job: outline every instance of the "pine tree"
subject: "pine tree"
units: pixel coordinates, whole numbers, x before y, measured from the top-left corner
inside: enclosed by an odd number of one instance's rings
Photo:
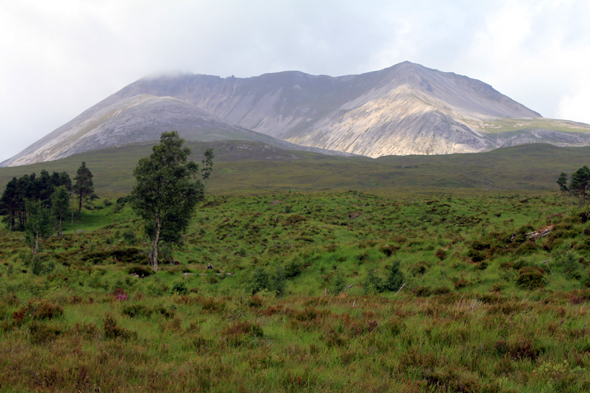
[[[65,186],[58,186],[55,190],[51,198],[52,209],[52,213],[58,222],[59,226],[58,232],[59,236],[62,236],[62,223],[63,219],[67,216],[69,210],[70,204],[70,195]]]
[[[81,212],[83,201],[94,194],[93,182],[92,180],[93,176],[90,170],[86,167],[86,163],[82,162],[81,167],[77,170],[77,174],[74,180],[75,182],[72,188],[74,193],[79,199],[79,218],[81,218]]]

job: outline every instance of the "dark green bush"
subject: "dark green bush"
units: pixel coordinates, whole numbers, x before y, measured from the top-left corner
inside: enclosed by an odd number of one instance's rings
[[[399,290],[404,283],[404,276],[400,269],[400,261],[394,260],[388,272],[388,275],[383,285],[383,290],[393,292]]]
[[[184,281],[178,281],[173,284],[173,285],[171,289],[171,293],[173,294],[177,294],[182,295],[188,294],[189,291]]]
[[[517,281],[517,285],[522,288],[531,290],[542,287],[546,284],[546,281],[544,275],[545,274],[544,270],[538,267],[534,266],[527,266],[519,269],[519,275]]]

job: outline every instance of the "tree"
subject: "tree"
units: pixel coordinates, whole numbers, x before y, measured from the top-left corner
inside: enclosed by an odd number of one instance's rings
[[[205,158],[202,162],[203,166],[199,172],[199,165],[192,161],[187,161],[191,151],[188,147],[183,147],[184,139],[181,139],[176,131],[162,133],[159,144],[153,147],[153,153],[148,157],[140,159],[133,172],[136,182],[131,194],[131,204],[136,213],[144,220],[146,233],[151,241],[150,262],[156,272],[158,267],[158,249],[160,242],[171,243],[179,242],[182,234],[188,226],[193,211],[197,203],[204,198],[204,186],[203,181],[209,177],[212,168],[214,155],[212,149],[208,149],[205,153]]]
[[[74,193],[79,199],[79,218],[81,218],[81,212],[83,201],[94,194],[93,182],[92,180],[93,176],[90,170],[86,167],[86,163],[82,162],[81,167],[77,170],[77,174],[74,180],[75,182],[72,188]]]
[[[557,181],[558,186],[559,184],[560,190],[564,196],[564,201],[567,207],[568,203],[566,199],[570,191],[567,186],[568,174],[562,171]]]
[[[33,256],[36,256],[38,252],[40,240],[49,237],[52,232],[51,218],[48,210],[43,208],[40,202],[27,200],[26,203],[26,210],[30,215],[25,226],[25,242],[31,247]]]
[[[63,218],[67,216],[69,210],[70,204],[70,195],[66,187],[62,185],[56,188],[51,197],[52,213],[59,223],[59,228],[58,232],[59,236],[62,236],[62,224]]]
[[[585,197],[586,191],[590,186],[590,169],[588,166],[584,166],[573,173],[571,177],[570,188],[573,192],[573,189],[579,193],[579,200],[580,206],[584,206],[585,202]]]

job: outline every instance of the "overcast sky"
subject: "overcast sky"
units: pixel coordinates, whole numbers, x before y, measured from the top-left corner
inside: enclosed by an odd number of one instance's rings
[[[590,1],[586,0],[383,0],[348,1],[344,0],[178,0],[154,1],[98,0],[0,1],[0,161],[7,159],[104,98],[141,77],[162,72],[179,71],[224,76],[249,77],[265,73],[292,70],[335,76],[375,71],[408,60],[437,70],[454,72],[484,81],[503,93],[546,117],[561,118],[590,123],[590,22]]]

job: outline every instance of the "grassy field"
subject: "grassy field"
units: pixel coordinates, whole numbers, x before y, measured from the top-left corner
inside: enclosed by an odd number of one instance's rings
[[[586,163],[590,148],[562,148],[544,144],[525,145],[491,151],[487,153],[446,155],[442,156],[391,156],[372,159],[365,157],[335,157],[303,152],[287,151],[253,142],[218,142],[210,144],[190,142],[186,144],[193,149],[192,159],[200,161],[206,148],[213,146],[216,155],[214,172],[207,185],[209,194],[252,194],[293,191],[311,191],[360,189],[380,194],[403,190],[411,193],[416,189],[464,189],[468,192],[483,190],[495,190],[504,191],[557,190],[556,181],[561,171],[571,173]],[[140,157],[150,155],[151,145],[132,145],[120,148],[108,149],[76,155],[57,161],[10,168],[0,168],[0,190],[14,176],[18,177],[45,169],[49,171],[66,171],[73,177],[81,162],[85,161],[94,175],[95,188],[100,197],[117,197],[127,195],[133,184],[132,171]]]
[[[457,176],[475,177],[494,168],[507,185],[533,165],[535,153],[551,171],[558,170],[559,157],[545,156],[555,148],[549,147],[528,155],[508,155],[509,149],[485,156],[417,157],[349,160],[351,166],[334,169],[339,159],[308,155],[305,159],[275,158],[272,164],[231,162],[231,154],[215,168],[218,177],[208,184],[213,192],[198,207],[181,246],[163,251],[167,261],[156,275],[150,272],[142,226],[123,199],[111,205],[96,201],[93,208],[83,211],[82,221],[67,225],[65,236],[47,238],[39,261],[32,261],[19,233],[0,232],[0,392],[80,391],[85,392],[161,392],[165,391],[266,392],[301,391],[336,392],[577,392],[590,390],[590,329],[588,319],[590,292],[590,231],[588,208],[566,207],[558,192],[487,190],[481,182],[464,189],[449,188]],[[525,184],[549,189],[552,174],[537,169]],[[398,190],[390,186],[403,176],[432,188]],[[402,289],[386,286],[399,263]],[[434,178],[464,162],[464,172],[444,175],[440,184]],[[111,194],[123,193],[130,182],[123,177]],[[117,164],[103,155],[104,165],[94,165],[97,184],[99,168]],[[550,232],[535,239],[532,233],[544,229]],[[515,172],[499,173],[512,165]],[[567,162],[576,169],[583,164]]]

